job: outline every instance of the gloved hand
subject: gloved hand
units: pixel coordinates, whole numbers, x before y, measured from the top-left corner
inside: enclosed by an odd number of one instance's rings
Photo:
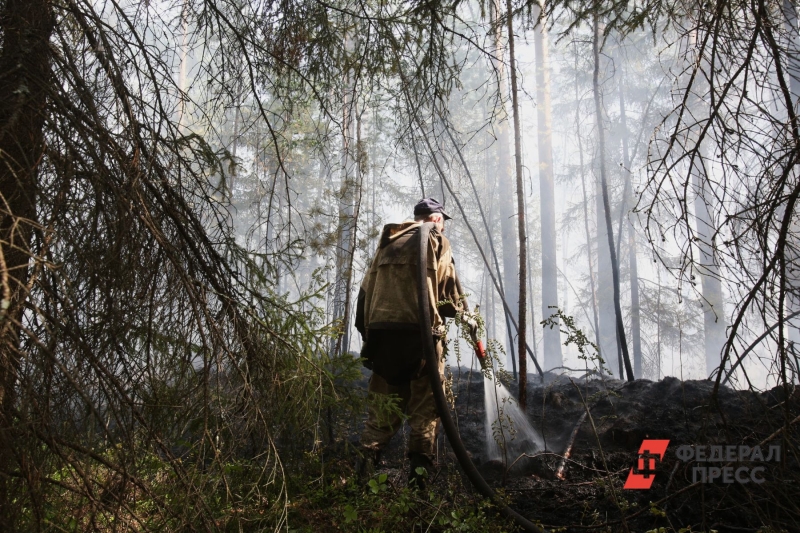
[[[471,337],[474,341],[477,337],[479,325],[477,320],[474,315],[469,314],[465,313],[463,317],[463,322],[468,329]]]
[[[468,329],[469,333],[473,340],[476,340],[478,331],[479,324],[478,320],[479,314],[479,306],[476,306],[473,312],[470,312],[468,306],[463,313],[461,318],[463,323]]]
[[[476,355],[483,369],[487,368],[489,361],[484,347],[482,342],[478,336],[479,325],[478,318],[478,307],[476,306],[474,313],[465,312],[462,316],[462,322],[468,330]]]

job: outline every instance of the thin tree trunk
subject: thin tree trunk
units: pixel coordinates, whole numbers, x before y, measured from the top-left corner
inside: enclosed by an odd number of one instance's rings
[[[657,354],[656,352],[657,366],[656,381],[660,381],[662,364],[661,349],[662,345],[661,340],[661,327],[662,323],[661,316],[661,272],[661,266],[657,264],[656,268],[658,288],[657,289],[657,304],[656,308],[657,312]]]
[[[354,199],[361,194],[356,190],[358,166],[354,156],[356,131],[355,110],[355,87],[349,72],[346,81],[343,101],[341,171],[341,183],[339,193],[339,219],[336,252],[336,278],[334,292],[334,320],[341,321],[341,333],[335,338],[332,353],[336,355],[347,349],[349,338],[349,296],[352,274],[352,257],[355,251],[353,246],[356,227]],[[353,41],[348,38],[346,48],[351,52],[355,47]]]
[[[179,73],[178,86],[180,93],[180,102],[178,112],[178,125],[181,132],[184,127],[186,100],[185,95],[187,87],[188,39],[188,0],[184,0],[182,4],[181,17],[181,23],[182,33],[181,40]]]
[[[491,265],[483,249],[481,242],[478,237],[468,219],[456,192],[454,191],[436,157],[432,157],[438,152],[433,147],[427,135],[423,135],[422,139],[427,147],[431,162],[439,176],[442,186],[446,188],[455,202],[463,218],[464,223],[470,233],[483,261],[484,265],[489,273],[496,288],[506,312],[506,316],[511,319],[512,326],[516,328],[518,332],[521,331],[519,326],[513,318],[511,309],[508,304],[505,298],[502,297],[502,292],[496,278],[492,272]],[[543,372],[537,360],[536,360],[527,343],[524,342],[520,344],[521,349],[525,349],[531,357],[539,373],[543,378]],[[419,131],[424,131],[423,125],[418,115],[415,114],[411,117]],[[405,93],[406,102],[410,109],[414,107],[411,102],[409,93]],[[408,81],[399,70],[402,84],[407,85]],[[395,40],[395,46],[399,47]],[[434,108],[433,113],[437,113]]]
[[[284,227],[283,215],[284,203],[284,195],[289,193],[279,182],[278,177],[283,175],[282,169],[278,168],[275,173],[275,177],[277,193],[276,196],[277,203],[275,217],[277,224],[274,231],[274,251],[277,255],[283,248],[282,231]],[[280,261],[275,261],[275,276],[276,282],[275,284],[278,294],[283,294],[283,266]]]
[[[788,37],[789,63],[790,87],[791,95],[796,108],[800,96],[800,52],[797,40],[799,28],[797,10],[792,0],[784,0],[783,8],[786,25],[786,33]],[[789,315],[800,310],[800,243],[795,236],[786,246],[789,264],[788,273],[788,284],[789,288],[788,303]],[[797,368],[797,354],[800,350],[800,320],[794,319],[788,324],[788,346],[795,362],[795,374],[800,378],[800,368]],[[800,223],[795,217],[790,232],[792,236],[800,235]]]
[[[442,128],[448,136],[455,150],[470,184],[482,222],[488,238],[488,246],[491,252],[496,271],[499,277],[501,272],[499,265],[498,257],[493,243],[492,234],[488,221],[483,208],[480,195],[475,184],[474,179],[464,158],[461,149],[449,128],[446,124],[442,124]],[[504,296],[505,291],[502,279],[498,278],[500,286],[501,292]]]
[[[54,23],[53,9],[49,0],[6,0],[0,18],[2,41],[0,56],[0,94],[4,95],[0,103],[0,194],[3,200],[0,210],[0,276],[2,291],[2,304],[0,312],[0,518],[0,531],[15,531],[17,527],[14,501],[8,483],[10,470],[16,470],[13,434],[16,395],[15,391],[20,353],[20,322],[27,293],[32,227],[36,219],[36,194],[38,186],[38,167],[45,151],[44,128],[48,86],[51,80],[50,62],[52,53],[49,43]]]
[[[528,297],[530,301],[530,311],[531,333],[532,331],[530,346],[531,344],[534,360],[538,359],[537,343],[535,331],[536,331],[536,320],[535,315],[533,278],[530,257],[528,254],[527,261],[527,274],[529,281],[530,279]]]
[[[377,229],[376,210],[376,195],[378,188],[378,168],[376,150],[376,143],[374,139],[379,138],[380,128],[379,116],[377,110],[377,106],[373,106],[373,114],[372,127],[374,128],[373,141],[369,145],[369,160],[371,180],[371,220],[370,229]],[[375,248],[380,237],[377,234],[371,248]]]
[[[628,218],[627,224],[628,230],[629,258],[631,307],[631,331],[633,347],[633,364],[634,376],[638,379],[642,377],[642,358],[640,328],[640,309],[635,234],[633,225]],[[632,162],[630,156],[628,141],[628,132],[624,88],[624,82],[621,58],[619,58],[619,98],[622,138],[624,174],[626,182],[625,187],[626,194],[622,205],[626,208],[632,204],[631,197],[632,187],[630,170]],[[624,224],[620,223],[620,231]]]
[[[633,340],[634,352],[634,374],[637,380],[642,378],[642,368],[643,364],[641,342],[641,328],[640,323],[641,319],[639,291],[638,266],[636,251],[636,245],[635,232],[632,224],[628,224],[629,252],[631,304],[631,331]]]
[[[593,88],[598,137],[599,162],[601,181],[601,187],[606,231],[608,238],[608,243],[613,281],[613,297],[616,322],[616,331],[628,380],[633,382],[634,378],[628,351],[620,302],[619,277],[619,269],[614,244],[613,232],[611,220],[611,212],[606,173],[605,156],[605,141],[602,114],[602,106],[599,85],[599,68],[600,56],[599,52],[600,40],[599,22],[597,14],[594,14],[594,23],[593,53],[594,59]]]
[[[411,130],[412,148],[414,155],[415,160],[418,173],[418,177],[420,186],[421,198],[426,198],[423,176],[422,168],[419,159],[418,151],[416,145],[416,141],[415,134],[413,128]]]
[[[496,190],[497,184],[497,176],[495,172],[489,173],[489,150],[490,141],[487,134],[484,150],[484,190],[489,194],[489,213],[494,212],[494,195],[490,192]],[[489,310],[484,312],[487,321],[486,330],[488,336],[492,339],[496,339],[496,305],[494,293],[487,285],[487,297],[486,301],[490,308]],[[492,176],[494,180],[490,188],[488,180],[488,176]],[[497,277],[502,276],[498,270]],[[484,276],[489,274],[484,270]],[[503,315],[506,316],[504,308]]]
[[[518,320],[519,330],[518,342],[519,374],[519,387],[518,400],[520,408],[525,412],[527,400],[527,365],[526,342],[526,263],[527,259],[524,185],[522,174],[521,133],[519,113],[517,81],[515,59],[515,42],[513,30],[512,4],[510,0],[506,0],[506,15],[508,35],[512,104],[514,131],[515,160],[518,228],[519,240],[519,261],[518,265],[519,279],[519,316]]]
[[[491,277],[506,312],[506,316],[511,319],[511,324],[519,333],[520,329],[519,326],[511,315],[511,308],[503,296],[497,280],[491,272],[491,265],[476,234],[469,221],[456,193],[446,178],[443,170],[435,158],[430,158],[442,183],[447,189],[455,202],[463,218],[464,223],[467,227],[480,254],[484,264]],[[519,345],[524,348],[531,357],[539,373],[543,378],[543,372],[530,347],[527,342]],[[433,154],[434,150],[427,136],[422,137],[428,149],[429,154]],[[422,124],[418,117],[414,117],[417,127],[421,130]]]
[[[553,156],[552,141],[552,122],[549,62],[546,34],[544,32],[544,23],[540,20],[534,29],[534,35],[536,74],[537,128],[539,169],[542,264],[542,318],[548,318],[559,306],[558,291],[558,280]],[[558,327],[544,327],[543,332],[543,358],[542,363],[545,370],[552,368],[563,366],[563,358],[561,346],[560,331]]]
[[[535,332],[536,328],[535,314],[534,297],[535,290],[533,280],[530,255],[527,255],[526,261],[527,279],[529,280],[528,287],[528,296],[530,315],[531,333],[532,331],[531,340],[528,347],[532,347],[533,357],[534,361],[538,360],[537,341]],[[530,235],[530,231],[526,223],[530,220],[527,213],[527,204],[525,204],[526,211],[525,215],[526,225],[526,235]]]
[[[701,302],[704,318],[704,339],[706,375],[710,375],[720,364],[722,350],[726,340],[726,327],[719,267],[714,256],[715,245],[714,240],[715,231],[709,207],[714,201],[713,194],[709,194],[705,164],[704,144],[701,140],[691,161],[690,172],[695,195],[694,201],[695,221],[697,236],[696,241],[700,254],[700,262],[696,266],[700,278],[703,298]],[[693,109],[694,116],[703,117],[707,115],[706,109],[709,103],[693,95],[688,103]],[[696,40],[696,33],[692,33],[694,40]],[[701,75],[698,83],[703,83]],[[697,87],[691,94],[696,94]]]
[[[619,354],[613,298],[613,276],[611,264],[611,256],[608,244],[609,237],[606,228],[600,165],[604,165],[600,148],[596,146],[594,167],[595,177],[595,200],[597,271],[596,288],[599,327],[598,334],[600,341],[598,345],[600,354],[609,368],[618,377],[623,377],[618,373],[612,357],[619,359]],[[603,127],[602,115],[598,118],[595,112],[596,123],[595,127],[599,132]]]
[[[512,308],[513,320],[519,325],[519,316],[517,310],[513,308],[514,303],[519,301],[519,288],[517,284],[518,264],[517,242],[514,237],[515,233],[513,217],[515,210],[513,202],[513,192],[514,188],[512,179],[511,160],[509,147],[511,143],[508,127],[508,122],[502,118],[497,125],[497,135],[496,150],[499,197],[498,212],[500,216],[501,228],[501,238],[503,249],[503,275],[506,300]],[[503,58],[505,54],[502,42],[502,27],[499,23],[501,10],[500,0],[494,0],[493,4],[494,8],[490,13],[495,24],[494,40],[496,57],[491,58],[497,72],[498,80],[498,91],[501,102],[508,96],[508,90],[504,65],[496,58]],[[513,333],[509,327],[507,352],[512,365],[513,375],[517,378],[517,370],[513,337]]]
[[[355,176],[355,194],[352,218],[352,229],[349,236],[350,240],[348,244],[349,252],[347,267],[348,274],[346,280],[345,304],[344,306],[345,312],[343,320],[346,328],[344,332],[340,353],[347,352],[350,350],[350,318],[353,304],[352,299],[352,285],[354,256],[356,251],[357,225],[362,203],[364,170],[363,165],[364,160],[363,147],[361,135],[361,117],[359,113],[356,118],[356,127],[355,162],[354,166]]]
[[[710,375],[719,367],[721,354],[726,338],[725,330],[726,328],[719,267],[714,256],[714,230],[707,202],[711,201],[707,188],[703,163],[700,162],[693,167],[692,180],[696,193],[694,202],[696,226],[698,235],[697,241],[700,252],[700,262],[698,269],[701,281],[703,298],[702,305],[704,318],[706,375]]]
[[[589,271],[589,277],[592,303],[592,308],[594,324],[595,342],[599,350],[601,345],[600,340],[600,331],[598,313],[598,303],[596,290],[592,257],[592,240],[588,220],[588,198],[586,188],[580,118],[580,101],[578,91],[577,78],[575,85],[576,95],[576,130],[578,143],[581,180],[583,200],[584,225],[587,247],[587,256]],[[577,53],[575,67],[577,73]]]
[[[491,316],[491,320],[490,327],[487,327],[487,332],[491,332],[490,333],[492,339],[497,339],[496,318],[496,308],[495,291],[490,291],[491,297],[491,312],[487,315]]]
[[[442,128],[447,134],[452,144],[456,151],[460,161],[470,183],[488,239],[488,243],[497,275],[497,280],[499,284],[499,290],[501,298],[506,298],[505,288],[493,239],[491,230],[486,216],[472,175],[460,149],[447,124],[442,123]],[[507,331],[511,332],[516,328],[512,329],[513,316],[505,312],[505,320]],[[536,358],[536,349],[534,343],[534,358]],[[439,115],[441,119],[441,113]]]
[[[588,201],[585,183],[585,177],[581,171],[581,178],[583,201],[584,223],[587,245],[587,256],[589,272],[588,272],[590,284],[592,310],[593,314],[595,342],[599,350],[600,344],[600,331],[598,315],[597,296],[595,284],[594,271],[592,259],[592,242],[591,235],[588,223]],[[581,160],[581,167],[583,166]]]
[[[235,106],[233,111],[234,115],[234,125],[231,142],[231,155],[233,162],[230,173],[228,182],[223,182],[222,193],[227,196],[230,202],[233,202],[233,192],[235,184],[237,169],[237,159],[241,125],[242,118],[240,109],[242,96],[242,91],[240,87],[237,87],[237,90]]]

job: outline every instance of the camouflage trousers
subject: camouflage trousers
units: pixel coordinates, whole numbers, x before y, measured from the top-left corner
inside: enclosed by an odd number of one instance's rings
[[[369,383],[368,393],[371,399],[365,428],[361,436],[361,444],[363,448],[377,451],[383,449],[402,425],[403,420],[400,414],[394,410],[388,410],[383,399],[388,399],[388,395],[395,395],[399,398],[398,410],[406,415],[411,429],[408,452],[423,454],[432,458],[436,434],[438,415],[427,371],[423,376],[399,386],[390,385],[380,375],[373,373]],[[437,351],[440,359],[439,370],[440,376],[444,371],[444,362],[441,356],[441,346],[437,342]],[[384,395],[377,402],[374,395]]]

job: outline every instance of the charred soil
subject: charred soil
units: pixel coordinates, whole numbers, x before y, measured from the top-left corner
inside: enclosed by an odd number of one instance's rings
[[[487,481],[503,492],[513,508],[546,527],[570,531],[754,531],[800,531],[800,468],[798,461],[800,390],[777,388],[765,392],[741,391],[721,387],[716,400],[712,397],[713,381],[683,381],[670,377],[657,382],[638,380],[629,383],[611,379],[570,379],[547,374],[543,385],[538,376],[529,376],[528,417],[545,442],[546,450],[531,450],[530,454],[491,461],[486,458],[483,376],[478,372],[463,368],[453,370],[453,393],[461,437]],[[409,469],[403,446],[408,433],[405,427],[392,441],[379,467],[400,483]],[[441,431],[437,443],[437,467],[432,484],[460,470]],[[643,458],[640,464],[639,450],[645,440],[670,440],[662,458]],[[646,465],[640,475],[651,481],[650,489],[624,489],[632,468]],[[564,460],[565,451],[578,424],[569,458]],[[518,385],[512,382],[507,387],[514,393]]]

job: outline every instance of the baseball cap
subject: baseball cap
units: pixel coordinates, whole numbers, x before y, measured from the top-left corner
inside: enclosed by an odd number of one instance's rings
[[[434,198],[431,197],[420,200],[414,207],[413,213],[415,217],[423,215],[428,215],[434,213],[441,213],[446,221],[452,219],[444,210],[444,206]]]

